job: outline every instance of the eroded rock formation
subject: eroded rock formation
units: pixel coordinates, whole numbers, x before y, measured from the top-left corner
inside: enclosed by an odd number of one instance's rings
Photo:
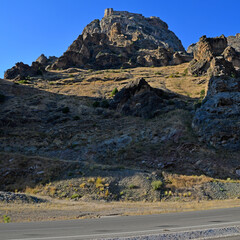
[[[180,108],[184,109],[186,106],[184,101],[180,99],[179,95],[159,89],[153,88],[142,78],[140,78],[131,82],[124,88],[119,92],[115,96],[112,103],[111,102],[111,107],[124,114],[146,118],[151,118],[162,113],[165,113],[176,108]]]
[[[93,21],[85,27],[81,35],[73,43],[63,55],[52,66],[53,69],[74,67],[89,68],[110,68],[125,67],[148,66],[163,66],[171,64],[175,64],[189,61],[189,57],[186,53],[180,41],[173,32],[168,29],[168,25],[159,18],[155,17],[146,18],[140,14],[135,14],[124,11],[115,11],[111,8],[105,10],[105,14],[101,21],[97,19]],[[177,51],[181,51],[177,59],[172,56]]]
[[[6,79],[16,79],[20,80],[21,79],[25,79],[26,77],[30,77],[34,76],[41,75],[45,72],[45,68],[44,67],[41,63],[37,62],[33,62],[31,66],[27,65],[29,64],[25,64],[22,62],[17,62],[15,66],[5,72],[4,77]]]
[[[227,149],[238,150],[240,146],[240,124],[239,120],[240,110],[240,81],[238,69],[239,69],[239,53],[235,51],[235,49],[227,45],[227,39],[223,36],[216,39],[210,39],[202,38],[198,44],[198,49],[194,54],[194,59],[189,66],[198,70],[197,74],[207,72],[212,76],[210,79],[206,98],[203,100],[202,105],[196,112],[193,121],[193,127],[198,134],[201,140],[215,147],[219,148],[223,147]]]
[[[193,127],[198,134],[201,140],[215,147],[219,148],[223,147],[229,149],[238,150],[240,146],[240,124],[239,120],[240,108],[240,78],[233,78],[225,76],[226,77],[212,77],[209,82],[209,86],[207,95],[203,102],[202,106],[197,110],[193,122]]]
[[[205,36],[201,37],[198,43],[190,45],[188,49],[188,53],[193,53],[194,59],[190,62],[189,69],[190,73],[194,75],[202,75],[207,74],[211,76],[219,76],[221,75],[236,76],[238,71],[240,67],[240,53],[236,51],[233,47],[229,46],[228,38],[223,35],[215,38],[208,38]]]
[[[32,65],[30,66],[27,64],[22,63],[24,62],[19,62],[14,66],[10,69],[9,69],[5,72],[4,77],[6,79],[19,79],[17,80],[28,78],[26,77],[31,77],[41,75],[46,72],[45,69],[48,66],[54,63],[57,59],[57,57],[52,56],[48,58],[43,54],[39,56],[35,62],[32,62]]]

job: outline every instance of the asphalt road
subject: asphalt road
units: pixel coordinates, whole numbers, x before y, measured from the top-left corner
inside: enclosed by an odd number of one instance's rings
[[[65,221],[39,222],[19,223],[0,224],[0,239],[3,240],[49,240],[70,239],[74,240],[79,239],[95,239],[119,237],[130,236],[134,236],[163,233],[180,232],[191,230],[196,230],[222,227],[227,226],[235,226],[240,225],[240,208],[231,208],[229,209],[222,209],[190,212],[176,213],[156,215],[138,216],[114,217],[105,217],[97,219],[89,219]]]

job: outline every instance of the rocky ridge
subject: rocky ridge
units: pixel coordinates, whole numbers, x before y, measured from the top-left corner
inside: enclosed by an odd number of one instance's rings
[[[168,25],[159,18],[155,17],[146,18],[140,14],[136,14],[123,11],[115,11],[111,8],[105,10],[105,16],[100,20],[96,19],[86,26],[81,34],[68,49],[52,66],[53,69],[61,68],[65,69],[71,67],[92,68],[96,69],[144,66],[163,66],[171,64],[177,64],[191,60],[191,56],[186,54],[181,42],[172,31],[168,30]],[[174,54],[177,51],[181,51],[183,53]]]
[[[228,46],[232,47],[233,48],[238,52],[240,52],[240,33],[238,33],[234,36],[230,36],[226,37],[227,39]],[[199,43],[194,43],[190,45],[187,49],[187,53],[188,53],[193,55],[196,50],[197,50],[198,44]]]
[[[4,75],[4,78],[7,79],[23,80],[30,77],[41,76],[45,73],[46,73],[46,67],[54,63],[57,59],[57,57],[51,56],[48,58],[43,54],[39,56],[36,61],[32,62],[32,65],[30,66],[27,64],[22,63],[24,62],[19,62],[14,66],[10,69],[7,70]]]

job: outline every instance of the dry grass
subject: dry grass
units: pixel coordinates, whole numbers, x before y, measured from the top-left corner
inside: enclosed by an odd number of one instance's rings
[[[167,183],[166,187],[168,188],[175,189],[190,188],[194,186],[195,185],[201,185],[208,182],[212,182],[214,179],[210,177],[204,175],[198,176],[179,175],[175,174],[166,174],[165,172],[164,177],[166,183]]]
[[[186,71],[188,63],[175,66],[155,67],[153,68],[143,67],[121,70],[103,70],[101,71],[77,70],[73,73],[68,73],[65,71],[50,71],[60,78],[59,80],[49,81],[48,85],[45,81],[36,81],[34,84],[41,88],[51,92],[67,95],[86,96],[91,97],[110,98],[112,90],[116,87],[119,91],[130,81],[140,77],[145,78],[151,86],[157,88],[168,89],[179,94],[194,98],[200,97],[200,93],[202,90],[206,90],[208,82],[208,78],[204,76],[202,77],[196,77],[189,75]]]
[[[6,214],[11,217],[12,222],[20,222],[43,221],[75,219],[86,218],[96,218],[101,216],[118,215],[139,215],[158,214],[176,212],[191,211],[224,208],[240,207],[240,200],[209,201],[203,201],[199,202],[195,201],[189,202],[157,202],[153,203],[139,202],[113,202],[109,203],[97,202],[77,202],[72,200],[70,201],[59,201],[57,200],[51,203],[33,204],[8,204],[0,203],[0,216],[2,216]],[[2,218],[0,217],[0,222],[2,221]]]

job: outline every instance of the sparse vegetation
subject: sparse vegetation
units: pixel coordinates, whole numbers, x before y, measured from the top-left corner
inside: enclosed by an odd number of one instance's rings
[[[71,198],[72,199],[77,199],[81,197],[79,194],[76,193],[72,195]]]
[[[111,93],[112,98],[114,96],[115,96],[118,91],[118,89],[116,88],[114,88]]]
[[[151,185],[154,191],[155,190],[160,190],[163,184],[163,182],[159,180],[157,181],[153,181],[151,184]]]
[[[182,74],[182,76],[187,76],[188,74],[188,68],[186,68]]]
[[[11,220],[10,216],[6,215],[3,215],[3,222],[6,223],[10,223],[11,221]]]
[[[24,79],[25,80],[20,80],[16,83],[23,84],[30,84],[30,82],[28,80]]]
[[[130,189],[136,189],[138,187],[134,184],[131,184],[127,187]]]

